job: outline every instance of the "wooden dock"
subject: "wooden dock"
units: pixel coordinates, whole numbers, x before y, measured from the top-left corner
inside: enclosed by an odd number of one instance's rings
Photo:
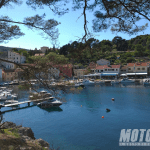
[[[30,103],[35,102],[47,101],[49,98],[44,98],[42,99],[31,100],[19,102],[18,103],[8,104],[4,105],[6,104],[0,104],[0,109],[3,107],[11,107],[23,104],[27,103],[29,108],[30,104]],[[10,109],[9,111],[11,111]],[[17,110],[17,107],[16,108]],[[18,109],[19,109],[19,108],[18,107]]]

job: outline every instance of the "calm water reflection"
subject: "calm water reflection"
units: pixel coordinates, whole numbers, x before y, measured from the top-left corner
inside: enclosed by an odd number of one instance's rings
[[[36,106],[10,112],[4,114],[5,121],[12,121],[18,124],[22,124],[23,126],[27,126],[32,128],[35,134],[35,138],[42,138],[47,141],[51,144],[53,144],[55,148],[60,147],[60,149],[69,150],[126,150],[135,149],[146,150],[150,148],[150,147],[119,147],[119,143],[120,133],[121,129],[150,129],[149,113],[150,115],[150,87],[146,87],[142,85],[124,85],[120,84],[118,85],[111,85],[89,86],[82,90],[80,94],[63,94],[67,102],[61,105],[59,109],[42,109]],[[27,98],[29,94],[25,93],[20,101],[21,101]],[[105,108],[109,108],[111,110],[108,114]],[[110,100],[115,97],[115,101]],[[100,118],[104,115],[104,119]]]

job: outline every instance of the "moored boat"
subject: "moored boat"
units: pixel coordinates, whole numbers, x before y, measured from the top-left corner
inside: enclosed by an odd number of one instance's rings
[[[84,79],[82,82],[83,85],[94,85],[96,83],[87,79]]]
[[[10,92],[4,91],[0,94],[0,100],[4,100],[17,99],[17,95],[15,94],[11,94]]]
[[[76,82],[75,87],[84,87],[84,84],[82,83],[77,83]]]
[[[119,84],[121,82],[118,80],[111,80],[111,84]]]
[[[121,80],[121,83],[134,83],[136,81],[131,79],[125,78]]]
[[[143,79],[143,84],[146,85],[150,85],[150,78],[145,78],[147,79]]]
[[[62,105],[62,102],[57,100],[49,100],[47,101],[41,102],[37,104],[37,106],[45,108],[56,107],[60,107],[58,106]]]
[[[7,104],[14,104],[19,102],[15,100],[7,100],[3,103],[6,105]]]

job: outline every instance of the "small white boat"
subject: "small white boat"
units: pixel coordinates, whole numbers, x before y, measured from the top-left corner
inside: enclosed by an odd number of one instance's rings
[[[134,83],[135,81],[136,80],[127,79],[129,78],[125,78],[121,80],[121,83]]]
[[[82,83],[77,83],[76,82],[75,87],[84,87],[84,84]]]
[[[118,80],[111,80],[111,84],[119,84],[121,82]]]
[[[150,78],[146,78],[148,79],[143,79],[143,84],[146,85],[150,85]]]
[[[38,93],[43,94],[47,93],[47,91],[43,90]]]
[[[83,85],[94,85],[96,83],[87,79],[85,79],[82,81]]]
[[[56,84],[56,82],[52,82],[51,81],[50,86],[55,86]]]
[[[40,99],[49,99],[49,97],[52,97],[52,94],[47,92],[48,91],[43,91],[45,90],[41,91],[38,93],[36,92],[30,93],[29,99],[31,100]]]
[[[18,96],[15,94],[11,94],[11,93],[7,91],[3,91],[0,95],[0,100],[4,100],[17,99]]]
[[[60,107],[58,106],[62,105],[62,102],[57,100],[48,100],[50,101],[46,101],[38,103],[37,106],[39,106],[45,108],[56,107]]]
[[[6,105],[7,104],[11,104],[18,103],[18,101],[14,100],[7,100],[3,103]]]

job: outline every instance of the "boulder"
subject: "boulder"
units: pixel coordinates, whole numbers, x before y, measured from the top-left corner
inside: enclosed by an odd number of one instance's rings
[[[18,129],[18,133],[22,135],[27,136],[33,139],[35,139],[33,131],[32,132],[31,128],[25,127],[21,127],[19,128]]]
[[[12,122],[4,122],[1,126],[2,129],[13,128],[17,127],[16,126],[16,124]]]
[[[40,138],[40,139],[35,140],[43,147],[49,147],[49,143]]]

